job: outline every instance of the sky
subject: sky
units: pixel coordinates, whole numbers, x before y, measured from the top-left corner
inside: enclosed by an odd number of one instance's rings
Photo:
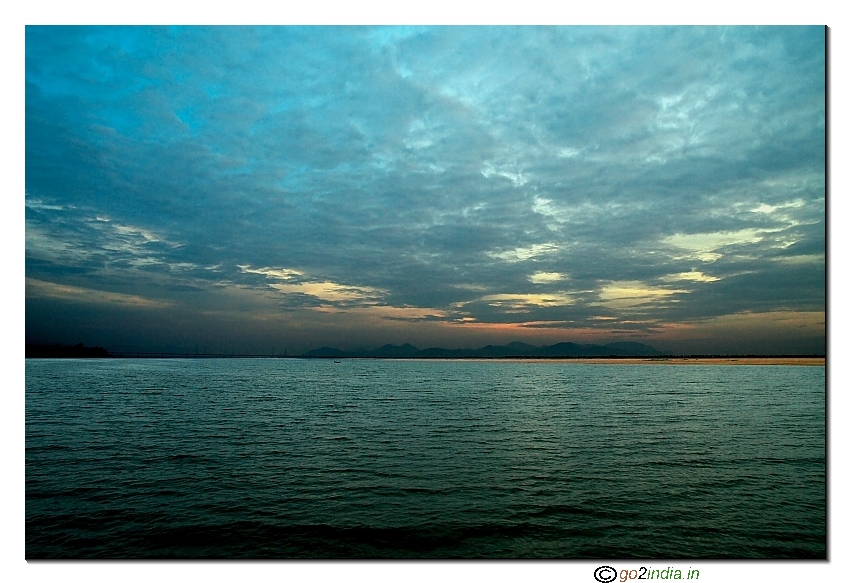
[[[811,354],[825,351],[825,48],[823,27],[485,27],[27,27],[25,35],[25,325],[27,342],[99,345],[114,350],[232,353],[298,353],[325,345],[347,349],[387,344],[476,348],[487,344],[638,341],[675,354]]]

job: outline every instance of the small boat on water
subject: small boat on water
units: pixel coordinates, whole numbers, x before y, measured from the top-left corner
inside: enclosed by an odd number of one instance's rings
[[[338,363],[342,362],[338,360],[334,360],[334,363],[340,364]]]

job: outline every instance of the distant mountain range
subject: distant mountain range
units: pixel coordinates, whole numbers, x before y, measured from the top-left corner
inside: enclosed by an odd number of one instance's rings
[[[420,349],[407,343],[400,346],[388,344],[374,350],[345,351],[325,346],[308,352],[302,356],[316,358],[492,358],[523,357],[527,358],[588,357],[637,357],[658,356],[663,354],[651,346],[635,342],[616,342],[603,345],[564,342],[548,346],[535,346],[520,342],[514,342],[501,346],[490,345],[477,349],[456,349],[434,348]]]

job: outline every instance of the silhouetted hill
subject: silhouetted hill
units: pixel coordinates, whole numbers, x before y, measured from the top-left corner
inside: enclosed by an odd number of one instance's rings
[[[347,356],[351,356],[351,353],[347,353],[335,348],[325,347],[321,347],[321,348],[310,351],[303,356],[309,357],[328,358],[337,358]]]
[[[570,342],[565,342],[546,347],[541,347],[540,356],[557,357],[606,357],[610,356],[619,357],[648,356],[654,356],[661,353],[649,345],[633,342],[619,342],[602,345],[589,344],[583,345]]]
[[[519,342],[513,342],[509,344],[501,346],[497,345],[489,345],[475,351],[476,355],[482,357],[507,357],[533,353],[540,349],[535,346]]]
[[[462,349],[447,349],[435,347],[419,351],[415,356],[418,358],[467,358],[472,356],[475,351]]]
[[[657,356],[661,354],[660,352],[651,346],[635,342],[615,342],[604,345],[607,347],[621,350],[637,356]]]
[[[654,356],[662,354],[652,346],[634,342],[617,342],[601,345],[564,342],[549,346],[535,346],[519,342],[513,342],[507,345],[488,345],[479,349],[450,349],[434,347],[421,350],[407,343],[401,346],[389,344],[374,350],[343,351],[335,348],[324,347],[308,352],[303,356],[321,358],[502,358],[516,357],[520,358],[597,357],[621,357]]]
[[[43,345],[26,343],[25,348],[25,358],[107,358],[111,357],[107,350],[101,347],[85,347],[81,342],[74,346],[58,345]]]
[[[373,351],[369,352],[369,355],[379,358],[404,358],[411,357],[420,351],[416,347],[406,342],[403,346],[397,346],[390,344],[385,345]]]

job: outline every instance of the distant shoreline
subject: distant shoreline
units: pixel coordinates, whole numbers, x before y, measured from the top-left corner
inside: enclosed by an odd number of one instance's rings
[[[46,359],[63,360],[83,359],[134,360],[166,359],[170,360],[227,359],[279,359],[284,360],[291,359],[339,362],[343,361],[366,360],[452,362],[457,361],[491,363],[505,362],[514,363],[587,364],[646,365],[761,365],[804,366],[825,366],[825,357],[766,356],[754,357],[589,357],[321,357],[254,355],[207,355],[151,353],[117,354],[90,356],[35,356],[27,355],[26,360],[42,360]]]
[[[559,359],[502,359],[504,360],[520,362],[564,362],[564,361],[589,364],[628,364],[659,365],[778,365],[801,366],[825,366],[825,357],[798,357],[781,356],[777,357],[695,357],[627,358],[581,358]]]
[[[533,357],[510,357],[488,358],[481,357],[431,358],[424,357],[412,358],[380,358],[358,357],[343,357],[335,359],[340,361],[351,360],[388,360],[411,361],[451,361],[484,362],[539,363],[564,364],[613,364],[636,365],[772,365],[795,366],[825,366],[825,357],[766,356],[752,357],[707,357],[698,357],[554,357],[545,358]],[[294,357],[312,360],[333,360],[328,357]]]
[[[421,350],[409,344],[401,346],[387,345],[375,350],[351,352],[325,347],[299,355],[274,353],[259,354],[195,353],[124,351],[111,351],[99,346],[87,347],[81,343],[74,345],[46,345],[26,343],[26,358],[92,358],[167,359],[213,359],[232,358],[265,359],[298,358],[322,360],[399,360],[529,362],[570,362],[592,364],[705,364],[792,365],[825,366],[825,354],[784,355],[746,354],[742,355],[680,354],[664,354],[650,346],[637,343],[614,343],[606,345],[579,345],[569,342],[539,347],[516,342],[505,346],[488,346],[478,349],[454,349],[432,348]]]

